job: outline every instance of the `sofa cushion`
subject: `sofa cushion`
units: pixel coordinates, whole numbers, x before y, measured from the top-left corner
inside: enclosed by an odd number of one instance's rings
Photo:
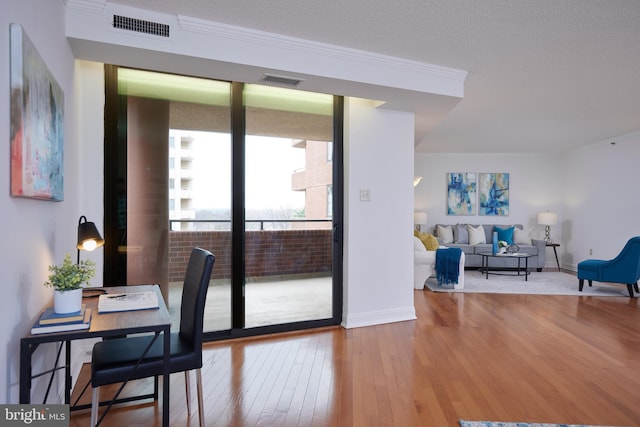
[[[469,238],[469,244],[472,245],[482,244],[486,243],[485,234],[484,230],[482,225],[475,227],[471,225],[467,225],[467,227]]]
[[[454,230],[454,243],[461,244],[468,244],[469,242],[469,237],[466,225],[464,224],[457,224],[453,230]]]
[[[473,254],[486,253],[491,253],[492,251],[492,244],[488,243],[490,244],[482,243],[484,244],[479,244],[474,246],[473,249],[474,249]]]
[[[524,244],[528,244],[528,245],[532,244],[532,240],[531,235],[532,230],[533,229],[529,228],[525,230],[522,230],[516,227],[514,230],[514,236],[513,234],[514,242],[514,243],[519,245]]]
[[[504,228],[496,226],[494,226],[494,231],[498,232],[497,233],[498,241],[504,241],[509,245],[513,244],[514,242],[513,237],[514,231],[514,227]]]
[[[437,225],[436,228],[436,234],[438,238],[441,243],[447,245],[445,244],[453,243],[453,233],[452,226],[450,225],[445,226],[441,225]]]
[[[474,254],[475,248],[476,247],[469,244],[453,244],[455,245],[450,245],[447,247],[453,247],[460,248],[464,253],[469,254]]]

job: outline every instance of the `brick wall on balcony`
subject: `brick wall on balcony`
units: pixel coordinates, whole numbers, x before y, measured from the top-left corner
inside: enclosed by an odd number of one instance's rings
[[[313,274],[322,273],[330,274],[332,266],[332,230],[259,230],[261,231],[246,231],[246,277],[253,278],[272,276]],[[195,232],[171,231],[169,237],[169,282],[183,281],[187,263],[192,247],[199,247],[209,250],[215,254],[216,258],[212,279],[229,279],[231,271],[231,233],[227,231],[205,231]]]

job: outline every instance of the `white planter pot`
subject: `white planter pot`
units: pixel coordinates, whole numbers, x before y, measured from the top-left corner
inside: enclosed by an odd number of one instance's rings
[[[82,301],[82,289],[69,290],[63,292],[54,290],[54,312],[61,314],[76,312],[81,311]]]

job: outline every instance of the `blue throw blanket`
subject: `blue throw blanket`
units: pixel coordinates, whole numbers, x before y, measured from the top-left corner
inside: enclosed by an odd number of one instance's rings
[[[458,283],[459,268],[459,264],[462,251],[460,248],[448,248],[444,249],[436,249],[436,266],[435,266],[437,277],[437,282],[438,286]]]

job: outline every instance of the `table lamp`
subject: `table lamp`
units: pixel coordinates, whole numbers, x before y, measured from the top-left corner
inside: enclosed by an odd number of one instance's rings
[[[545,225],[545,241],[550,244],[552,241],[550,234],[550,225],[557,225],[557,213],[546,211],[548,212],[543,212],[539,213],[537,217],[537,221],[539,225]]]
[[[80,260],[80,250],[91,251],[99,247],[104,245],[105,241],[101,236],[93,222],[88,222],[84,215],[79,218],[77,237],[77,264]]]
[[[428,215],[427,212],[421,211],[415,211],[414,214],[414,222],[417,231],[421,231],[421,226],[427,224]]]

